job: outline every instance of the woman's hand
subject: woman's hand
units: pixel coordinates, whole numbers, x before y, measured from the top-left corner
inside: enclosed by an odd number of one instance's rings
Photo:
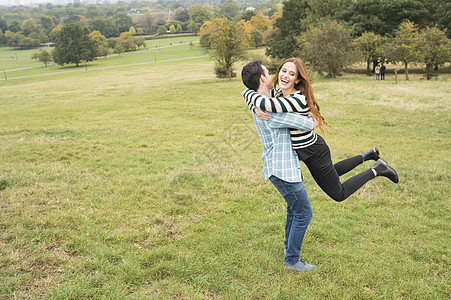
[[[254,112],[260,119],[265,121],[270,119],[272,118],[270,114],[268,112],[264,111],[257,107],[255,107],[254,110]]]
[[[319,125],[318,121],[316,120],[312,112],[309,112],[308,115],[308,117],[312,118],[314,122],[314,129],[316,129]]]

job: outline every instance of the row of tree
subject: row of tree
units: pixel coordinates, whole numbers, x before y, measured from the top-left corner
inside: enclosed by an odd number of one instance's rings
[[[172,32],[188,32],[197,33],[204,22],[222,16],[236,20],[248,17],[250,12],[243,9],[237,4],[236,0],[227,0],[221,4],[217,1],[216,6],[206,4],[202,5],[197,4],[183,7],[182,2],[188,5],[194,1],[187,1],[172,2],[165,7],[161,3],[165,1],[153,2],[144,1],[125,4],[123,3],[112,5],[90,5],[84,6],[79,4],[65,7],[48,5],[42,5],[37,8],[18,7],[0,8],[0,45],[7,45],[13,36],[20,35],[16,40],[25,38],[34,40],[43,43],[55,41],[55,36],[50,33],[55,27],[76,22],[89,29],[98,31],[107,38],[119,36],[123,32],[127,32],[131,26],[135,27],[137,35]],[[273,0],[261,7],[263,12],[270,13],[275,12],[272,6],[280,7],[279,0]],[[27,47],[30,43],[26,42],[13,42],[10,46],[21,48]]]
[[[344,67],[363,58],[367,63],[367,72],[370,73],[370,63],[373,62],[373,69],[377,63],[386,61],[395,62],[402,62],[408,79],[408,65],[413,64],[422,64],[426,66],[428,80],[439,66],[450,61],[449,26],[451,22],[451,2],[436,0],[373,0],[345,1],[327,0],[322,1],[310,0],[286,0],[284,4],[282,16],[274,21],[275,30],[268,40],[266,54],[271,57],[280,59],[292,56],[298,56],[302,57],[318,70],[332,76],[339,74]]]
[[[163,30],[162,25],[168,31],[173,24],[175,29],[197,33],[204,22],[220,18],[226,18],[233,21],[248,20],[260,12],[268,18],[273,19],[275,14],[284,8],[284,18],[279,19],[274,26],[279,29],[269,47],[274,55],[284,56],[293,49],[290,46],[291,38],[305,31],[312,26],[316,26],[327,19],[340,21],[349,26],[353,26],[355,35],[360,35],[364,32],[373,32],[382,35],[393,34],[401,22],[408,19],[421,26],[437,27],[442,30],[449,28],[451,21],[451,2],[443,0],[285,0],[282,5],[282,0],[254,1],[240,1],[241,5],[235,0],[215,1],[211,0],[201,5],[192,0],[164,1],[155,2],[143,1],[105,5],[86,5],[76,4],[69,6],[42,5],[37,8],[20,7],[0,8],[0,31],[4,34],[8,31],[12,33],[21,33],[27,38],[32,32],[37,33],[41,42],[45,40],[45,35],[51,40],[50,32],[56,26],[77,22],[92,30],[97,30],[107,37],[116,37],[133,26],[139,34],[148,34]],[[278,47],[279,41],[286,45],[285,50]],[[255,10],[248,7],[249,3],[257,5]],[[168,25],[168,21],[176,22]]]
[[[450,61],[451,51],[451,44],[445,33],[437,27],[426,27],[421,30],[412,22],[407,20],[400,24],[392,37],[384,37],[379,34],[371,32],[365,32],[356,38],[353,30],[341,22],[327,20],[317,26],[314,26],[292,38],[292,53],[285,57],[281,56],[273,56],[278,63],[281,59],[293,56],[299,57],[308,63],[315,71],[326,74],[330,77],[334,77],[340,74],[344,68],[362,60],[367,62],[367,73],[370,75],[374,67],[381,62],[399,62],[403,64],[407,80],[409,79],[408,66],[414,64],[421,64],[425,66],[427,79],[431,79],[436,73],[438,66]],[[217,64],[216,69],[217,75],[226,75],[230,79],[233,75],[233,63],[245,57],[247,46],[254,44],[255,33],[266,28],[265,23],[243,21],[236,23],[222,17],[213,21],[204,23],[199,34],[203,45],[212,49]]]
[[[337,76],[344,67],[360,59],[367,62],[368,72],[371,72],[370,63],[374,65],[381,61],[403,62],[406,72],[411,63],[423,63],[427,65],[428,75],[442,63],[449,61],[449,43],[447,27],[450,17],[442,12],[449,7],[448,2],[437,0],[295,0],[285,0],[282,5],[276,0],[271,2],[257,14],[255,10],[242,10],[235,0],[227,0],[217,6],[193,5],[186,9],[182,6],[172,7],[176,13],[176,19],[159,26],[156,30],[161,34],[168,32],[176,33],[186,30],[199,33],[201,46],[212,48],[218,60],[217,70],[222,70],[229,77],[233,74],[232,65],[235,60],[240,58],[247,47],[267,45],[266,54],[276,59],[298,56],[311,63],[314,68],[331,76]],[[165,8],[161,6],[135,8],[134,13],[142,16],[140,23],[131,18],[128,11],[116,11],[103,15],[98,5],[84,7],[86,17],[72,14],[70,18],[58,16],[66,25],[77,24],[90,32],[95,32],[108,39],[108,44],[115,52],[130,51],[140,47],[134,36],[150,29],[151,22],[145,26],[146,17],[152,17],[151,13]],[[3,38],[8,39],[9,45],[18,48],[31,47],[48,34],[49,40],[60,44],[62,40],[59,36],[62,26],[56,26],[57,17],[42,16],[38,23],[28,19],[23,22],[22,31],[13,32],[10,23],[5,24],[9,29],[0,35],[0,44]],[[0,18],[0,28],[5,28]],[[120,38],[110,39],[118,34]],[[406,33],[409,29],[411,34]]]
[[[92,61],[98,57],[102,56],[106,56],[112,52],[119,54],[125,52],[134,51],[141,48],[145,48],[145,40],[140,37],[133,36],[133,26],[129,32],[124,32],[117,38],[108,39],[99,32],[95,30],[90,32],[88,28],[84,27],[77,23],[72,23],[59,27],[56,33],[56,45],[51,52],[42,50],[33,54],[32,58],[37,60],[43,63],[47,66],[49,62],[53,61],[60,65],[74,63],[77,67],[82,62]]]

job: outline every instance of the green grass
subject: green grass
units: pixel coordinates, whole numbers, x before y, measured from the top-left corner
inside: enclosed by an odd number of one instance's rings
[[[0,299],[7,299],[328,299],[450,299],[449,266],[450,225],[449,182],[450,159],[449,104],[449,84],[446,76],[434,81],[401,80],[395,85],[392,75],[383,83],[367,77],[347,76],[336,79],[317,79],[313,85],[323,113],[332,127],[325,135],[335,161],[378,147],[382,155],[400,174],[398,186],[383,178],[376,178],[343,203],[335,203],[319,189],[303,166],[305,181],[314,212],[303,247],[302,258],[319,266],[317,271],[306,274],[289,273],[282,267],[283,253],[284,201],[270,183],[262,179],[261,145],[249,112],[240,94],[243,87],[239,78],[230,81],[214,79],[213,63],[206,58],[187,60],[69,73],[0,81],[0,211]],[[116,63],[139,60],[131,54]],[[357,168],[356,173],[370,167],[369,163]],[[114,65],[113,56],[104,63]]]
[[[50,64],[47,67],[43,64],[35,60],[31,59],[32,54],[41,50],[52,51],[47,48],[24,50],[15,50],[11,48],[0,48],[0,79],[5,81],[5,74],[7,80],[16,79],[25,76],[50,76],[55,73],[63,73],[78,71],[84,71],[99,68],[119,67],[131,64],[151,64],[176,58],[180,59],[206,55],[205,51],[197,44],[198,36],[152,40],[146,41],[146,49],[135,52],[127,52],[120,55],[114,54],[110,55],[107,59],[100,57],[96,61],[80,64],[81,68],[75,68],[75,64],[71,64],[62,66]],[[188,44],[193,41],[192,45]]]

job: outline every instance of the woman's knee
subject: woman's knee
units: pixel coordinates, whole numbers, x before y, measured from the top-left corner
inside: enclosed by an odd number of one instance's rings
[[[334,193],[336,194],[331,194],[329,195],[333,200],[337,202],[341,202],[345,200],[346,198],[344,194],[345,193]]]

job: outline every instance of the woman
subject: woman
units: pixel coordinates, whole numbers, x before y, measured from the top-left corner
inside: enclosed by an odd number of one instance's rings
[[[380,67],[381,66],[377,65],[376,64],[375,69],[376,80],[379,80],[380,68]]]
[[[306,164],[314,179],[323,191],[334,200],[340,202],[346,199],[367,182],[377,176],[385,176],[395,183],[399,182],[397,172],[387,164],[384,160],[379,158],[379,152],[376,147],[364,153],[344,160],[333,165],[329,148],[323,138],[312,131],[304,132],[292,129],[290,132],[293,146],[300,160]],[[324,133],[323,126],[327,124],[320,112],[320,108],[316,100],[303,62],[296,58],[290,58],[283,62],[273,80],[273,87],[279,85],[279,89],[272,91],[275,97],[269,98],[248,89],[243,94],[251,110],[255,109],[256,114],[262,119],[269,119],[270,115],[264,111],[279,113],[288,112],[297,112],[311,116],[318,122],[320,130]],[[367,160],[377,160],[372,168],[354,176],[342,183],[338,177],[353,169]]]

